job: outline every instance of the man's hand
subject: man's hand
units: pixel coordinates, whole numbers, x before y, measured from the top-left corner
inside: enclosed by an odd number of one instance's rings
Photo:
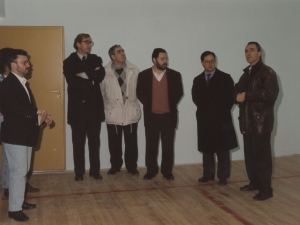
[[[99,70],[100,68],[101,67],[96,67],[95,70]]]
[[[76,76],[81,77],[82,77],[82,73],[76,73]]]
[[[245,96],[246,92],[241,92],[243,93],[239,93],[236,98],[236,101],[239,102],[244,102],[245,100]]]
[[[47,115],[47,112],[46,111],[42,109],[38,109],[37,114],[39,114],[45,116]]]
[[[47,115],[45,121],[48,126],[53,122],[52,117],[51,119],[50,115]]]

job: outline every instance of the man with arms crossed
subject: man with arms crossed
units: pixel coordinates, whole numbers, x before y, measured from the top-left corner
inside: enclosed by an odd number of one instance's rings
[[[172,169],[174,161],[174,137],[177,124],[178,114],[177,106],[183,95],[183,89],[180,72],[167,68],[168,60],[167,52],[161,48],[157,48],[153,50],[152,59],[153,65],[152,67],[141,72],[138,77],[137,92],[137,97],[143,105],[145,130],[146,136],[146,162],[147,172],[142,179],[149,180],[157,175],[159,171],[157,160],[158,152],[158,147],[159,137],[161,137],[162,149],[162,153],[161,172],[166,180],[174,180]]]
[[[234,91],[234,98],[239,105],[239,118],[240,130],[243,135],[246,170],[250,183],[240,188],[241,191],[248,191],[259,190],[259,193],[255,195],[253,199],[260,201],[273,197],[273,190],[271,186],[272,166],[272,157],[270,140],[274,122],[274,105],[278,95],[279,89],[276,74],[274,70],[268,66],[264,64],[261,58],[262,53],[261,46],[256,42],[249,42],[245,49],[245,56],[247,61],[250,65],[244,69],[244,73],[241,77],[239,81],[235,86]]]
[[[77,35],[74,41],[74,48],[77,50],[64,60],[63,70],[68,84],[68,112],[67,121],[70,125],[72,130],[73,154],[74,161],[75,181],[83,181],[83,176],[85,172],[85,145],[86,137],[88,138],[89,152],[90,168],[89,175],[97,179],[102,179],[100,172],[100,160],[99,156],[100,150],[100,135],[101,123],[104,119],[104,114],[103,99],[101,93],[99,84],[104,79],[105,73],[102,63],[102,59],[94,54],[90,54],[91,48],[94,44],[89,34],[82,33]]]
[[[46,116],[45,122],[49,125],[52,123],[51,117],[47,115],[46,111],[35,107],[33,97],[24,77],[28,72],[30,65],[26,51],[19,49],[15,49],[9,57],[7,65],[11,71],[9,75],[3,81],[1,85],[0,96],[0,101],[1,111],[4,116],[4,121],[1,126],[1,138],[7,158],[10,172],[9,183],[9,211],[8,216],[18,221],[24,221],[29,219],[22,211],[22,209],[32,209],[37,206],[34,204],[30,204],[24,201],[26,179],[26,175],[30,167],[32,148],[36,145],[40,129],[38,125],[38,114]]]
[[[112,175],[119,171],[123,164],[122,153],[122,133],[124,133],[125,147],[124,157],[126,169],[133,175],[139,175],[137,168],[138,151],[137,138],[137,132],[138,122],[141,116],[140,108],[136,94],[136,88],[139,70],[136,66],[127,60],[124,50],[120,45],[115,45],[110,48],[108,53],[111,59],[111,60],[105,67],[105,71],[106,73],[105,78],[101,84],[101,89],[103,97],[105,109],[105,120],[107,124],[108,137],[110,156],[111,168],[107,173]]]
[[[198,143],[198,150],[203,153],[203,176],[197,181],[202,182],[207,182],[215,179],[215,162],[214,153],[216,153],[218,160],[217,176],[219,179],[219,184],[223,186],[227,184],[227,180],[230,176],[230,150],[237,147],[237,141],[231,115],[231,109],[234,103],[232,99],[232,93],[234,86],[231,76],[219,70],[215,66],[216,60],[215,53],[208,51],[204,51],[201,56],[201,63],[205,70],[193,80],[192,95],[193,101],[197,107],[197,111],[196,115],[197,119]]]

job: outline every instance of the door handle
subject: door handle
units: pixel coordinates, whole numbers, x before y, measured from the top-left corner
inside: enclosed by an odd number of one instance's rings
[[[60,91],[50,91],[53,93],[57,93],[57,95],[56,95],[58,98],[61,97]]]

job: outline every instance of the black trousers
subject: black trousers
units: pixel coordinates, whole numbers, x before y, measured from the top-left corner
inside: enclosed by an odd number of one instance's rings
[[[85,148],[86,136],[88,139],[89,152],[90,168],[90,175],[94,175],[99,174],[100,170],[100,159],[99,155],[100,151],[100,137],[101,123],[92,122],[87,124],[71,124],[72,134],[73,150],[74,166],[74,170],[76,175],[83,175],[85,172]]]
[[[246,169],[249,180],[251,185],[258,186],[260,193],[261,191],[268,192],[272,192],[271,184],[272,168],[272,157],[270,140],[271,136],[271,133],[264,133],[266,134],[261,134],[243,135],[244,143],[244,149]]]
[[[123,163],[122,154],[122,133],[124,133],[125,149],[124,155],[125,163],[126,168],[129,172],[137,168],[138,151],[137,138],[137,131],[138,123],[133,123],[125,126],[117,125],[107,124],[108,138],[110,155],[111,169],[117,171],[121,168]]]
[[[218,161],[217,176],[219,179],[223,179],[231,177],[230,176],[230,153],[231,152],[227,151],[216,152],[217,157]],[[213,179],[215,178],[215,159],[214,155],[215,153],[207,153],[203,152],[203,176],[208,178]]]
[[[158,151],[159,137],[161,138],[162,151],[161,174],[166,175],[172,173],[172,169],[174,162],[174,141],[175,127],[171,126],[170,115],[168,114],[157,114],[151,113],[151,119],[152,123],[146,126],[145,125],[146,141],[146,161],[147,173],[148,173],[154,176],[157,175],[159,170],[157,160],[158,155]]]

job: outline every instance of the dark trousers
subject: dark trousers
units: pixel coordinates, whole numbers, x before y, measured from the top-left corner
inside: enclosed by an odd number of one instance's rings
[[[90,168],[90,175],[94,175],[99,174],[100,170],[100,160],[99,156],[100,150],[100,137],[101,123],[92,122],[87,124],[71,124],[72,134],[73,150],[74,166],[74,170],[76,175],[83,175],[85,172],[85,148],[86,136],[88,139],[89,152]]]
[[[258,186],[260,192],[263,191],[268,192],[272,192],[271,184],[272,168],[272,159],[270,139],[271,137],[271,133],[264,133],[266,134],[261,134],[243,135],[244,143],[244,149],[246,169],[251,186],[252,185]]]
[[[222,151],[216,153],[218,161],[217,176],[219,179],[223,179],[231,177],[230,176],[230,152],[228,151]],[[213,179],[215,178],[215,160],[214,153],[207,153],[203,152],[203,176],[208,178]]]
[[[108,138],[110,155],[111,169],[115,171],[119,171],[122,166],[123,162],[122,155],[122,133],[124,133],[125,149],[124,155],[125,165],[126,168],[129,172],[135,170],[137,167],[138,152],[137,137],[137,131],[138,123],[134,123],[124,126],[108,124],[107,123]]]
[[[157,161],[159,137],[161,137],[162,151],[161,174],[166,175],[172,173],[172,170],[174,158],[174,136],[175,130],[174,126],[170,125],[170,114],[157,114],[151,113],[151,124],[145,126],[146,140],[146,161],[147,173],[148,173],[154,176],[157,175],[159,170]]]

